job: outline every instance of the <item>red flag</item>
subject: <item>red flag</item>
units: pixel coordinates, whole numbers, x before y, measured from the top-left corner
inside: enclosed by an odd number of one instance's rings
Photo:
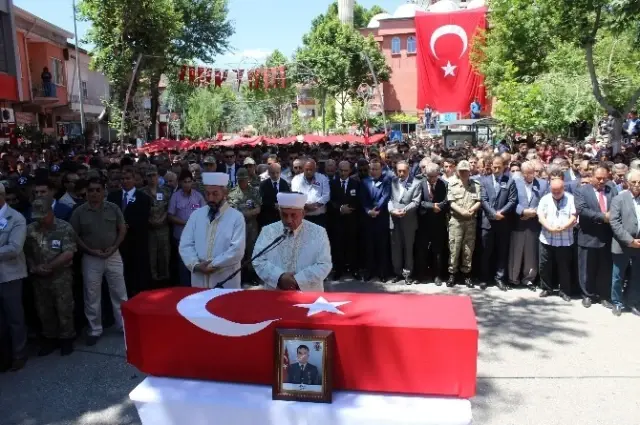
[[[266,90],[270,88],[270,81],[271,73],[271,69],[265,67],[263,70],[263,88]]]
[[[287,369],[290,363],[289,360],[288,348],[285,345],[285,350],[283,358],[283,368],[286,369]]]
[[[272,381],[274,362],[275,328],[333,330],[335,339],[333,386],[337,390],[349,390],[397,393],[442,395],[469,398],[475,395],[478,330],[470,297],[439,295],[349,293],[324,293],[281,291],[204,290],[196,288],[172,288],[141,293],[122,305],[128,361],[146,374],[160,376],[270,385]]]
[[[203,85],[205,81],[205,77],[206,69],[203,67],[198,67],[197,72],[197,85]]]
[[[215,87],[220,87],[221,85],[221,71],[218,69],[216,69],[214,73],[215,78],[214,76]]]
[[[285,66],[281,66],[280,68],[279,66],[280,86],[282,88],[286,88],[286,68]]]
[[[478,30],[486,28],[486,8],[480,8],[446,13],[417,13],[415,19],[417,41],[418,93],[417,109],[422,110],[427,104],[441,113],[457,113],[468,116],[470,109],[470,105],[476,96],[483,105],[485,96],[482,76],[473,70],[469,57],[472,42]]]
[[[227,82],[226,81],[228,77],[228,70],[224,70],[222,73],[221,78],[221,83]]]
[[[184,81],[187,71],[187,67],[186,65],[182,65],[180,71],[179,75],[179,79],[180,81]]]
[[[260,69],[256,69],[258,70],[254,70],[253,77],[254,75],[254,84],[253,82],[254,89],[259,89],[262,85],[263,81],[262,80],[262,74]]]
[[[249,70],[248,73],[248,85],[250,90],[253,89],[254,89],[254,70]]]
[[[213,70],[211,68],[207,68],[206,70],[206,74],[205,79],[206,85],[210,85],[211,83],[212,78],[212,74]]]
[[[196,73],[196,68],[192,66],[189,66],[188,70],[189,76],[189,82],[192,83],[195,81]]]

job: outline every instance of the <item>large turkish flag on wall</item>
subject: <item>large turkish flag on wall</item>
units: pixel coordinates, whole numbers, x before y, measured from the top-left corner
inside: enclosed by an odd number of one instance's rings
[[[471,65],[469,55],[472,41],[478,29],[486,28],[486,8],[475,9],[445,13],[417,13],[415,17],[416,33],[418,46],[417,53],[418,81],[418,110],[423,109],[427,105],[441,113],[455,112],[468,117],[470,110],[470,105],[476,96],[484,106],[485,94],[482,76],[475,72]]]

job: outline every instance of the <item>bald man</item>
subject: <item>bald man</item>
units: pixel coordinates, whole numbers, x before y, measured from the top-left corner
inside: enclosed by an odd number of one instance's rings
[[[280,214],[277,205],[277,194],[280,192],[290,192],[290,186],[285,180],[281,178],[281,168],[280,164],[276,162],[272,162],[267,168],[268,178],[260,184],[259,189],[262,200],[262,205],[260,213],[258,217],[258,222],[261,227],[274,223],[280,220]]]

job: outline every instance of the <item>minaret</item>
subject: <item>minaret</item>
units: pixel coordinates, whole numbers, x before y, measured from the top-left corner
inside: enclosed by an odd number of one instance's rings
[[[354,22],[354,8],[355,0],[338,0],[338,13],[339,19],[341,23],[346,24],[353,26]]]

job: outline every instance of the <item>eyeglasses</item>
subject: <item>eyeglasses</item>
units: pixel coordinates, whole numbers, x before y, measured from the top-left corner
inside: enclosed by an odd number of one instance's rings
[[[640,181],[635,181],[629,180],[628,183],[631,186],[640,186]]]

